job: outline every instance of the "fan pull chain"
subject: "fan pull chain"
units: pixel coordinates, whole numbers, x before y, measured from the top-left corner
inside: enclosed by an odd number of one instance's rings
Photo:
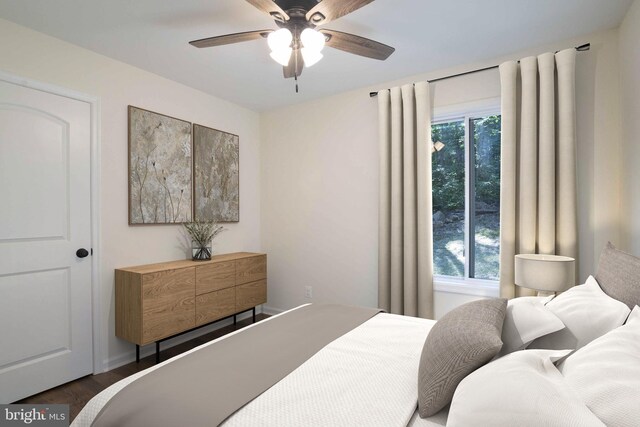
[[[295,77],[295,87],[296,93],[299,93],[298,84],[298,76],[297,72],[298,68],[298,56],[297,51],[294,57],[295,65],[294,79]]]

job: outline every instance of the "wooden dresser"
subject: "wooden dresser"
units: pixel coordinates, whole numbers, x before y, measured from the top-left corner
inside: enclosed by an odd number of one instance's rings
[[[267,254],[241,252],[214,256],[210,261],[197,261],[185,260],[124,268],[115,270],[116,336],[136,344],[136,360],[139,360],[139,347],[151,343],[156,342],[156,360],[159,360],[159,343],[165,339],[201,326],[232,316],[245,311],[252,310],[255,319],[255,307],[266,302],[267,288]]]

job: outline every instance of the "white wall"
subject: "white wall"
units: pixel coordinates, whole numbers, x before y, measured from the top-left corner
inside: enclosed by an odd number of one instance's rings
[[[623,190],[622,188],[623,234],[625,238],[621,248],[640,256],[640,192],[638,188],[640,181],[640,44],[640,1],[636,0],[630,8],[620,28],[619,34],[620,46],[620,84],[624,89],[621,94],[622,128]]]
[[[227,224],[228,231],[221,235],[214,249],[223,252],[245,250],[260,251],[260,198],[259,157],[260,123],[258,114],[188,87],[4,20],[0,20],[0,70],[19,76],[49,83],[99,97],[101,105],[101,200],[101,244],[96,253],[100,256],[101,270],[100,297],[102,301],[102,327],[103,359],[118,363],[131,357],[134,346],[116,338],[114,334],[114,269],[119,267],[185,258],[185,250],[180,246],[181,226],[127,226],[127,105],[133,105],[240,135],[240,204],[242,210],[239,224]]]
[[[578,152],[580,251],[579,259],[581,279],[591,273],[603,244],[608,240],[618,241],[619,165],[619,91],[617,83],[617,31],[608,31],[516,53],[507,57],[417,76],[265,113],[262,117],[262,245],[270,258],[268,307],[276,309],[286,309],[308,301],[304,296],[304,286],[313,286],[313,302],[339,301],[344,303],[377,306],[378,137],[377,130],[377,101],[368,97],[368,91],[498,64],[503,61],[591,42],[592,51],[578,54],[577,64]],[[498,71],[493,70],[433,84],[435,109],[449,105],[500,96]],[[445,292],[435,292],[436,317],[475,297]]]

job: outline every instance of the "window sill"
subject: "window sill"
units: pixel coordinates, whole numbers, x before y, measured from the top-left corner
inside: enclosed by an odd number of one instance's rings
[[[499,297],[499,281],[476,279],[468,279],[446,276],[434,276],[434,291],[459,294],[472,296],[489,297]]]

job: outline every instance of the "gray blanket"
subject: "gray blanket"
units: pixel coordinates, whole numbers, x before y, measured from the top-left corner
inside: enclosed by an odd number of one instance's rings
[[[318,305],[314,304],[300,308],[256,325],[241,332],[175,360],[160,368],[150,372],[126,386],[104,406],[93,422],[94,427],[111,427],[214,426],[220,424],[233,413],[268,389],[298,367],[325,346],[377,314],[381,310],[337,305]]]

